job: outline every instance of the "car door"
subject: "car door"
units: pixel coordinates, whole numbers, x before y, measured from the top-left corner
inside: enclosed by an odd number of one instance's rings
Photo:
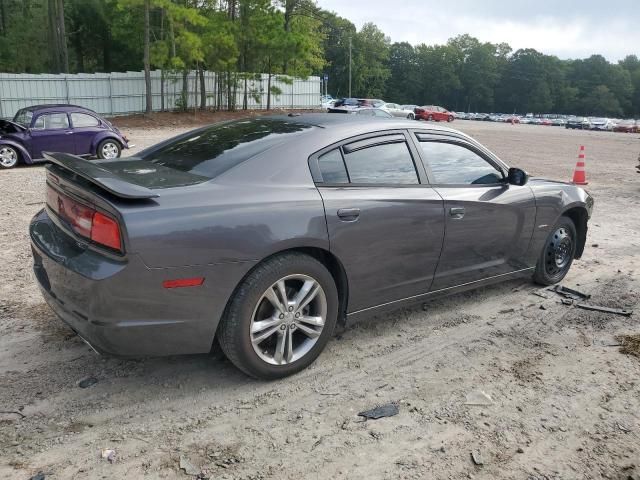
[[[67,113],[60,112],[58,113],[45,113],[41,114],[35,118],[30,131],[31,142],[30,147],[30,153],[33,159],[37,159],[42,158],[42,151],[71,153],[75,153],[75,147],[73,137],[73,131],[71,130]]]
[[[444,215],[442,198],[426,183],[426,177],[415,146],[401,130],[357,138],[323,151],[311,159],[312,170],[324,203],[331,249],[344,265],[349,282],[349,313],[428,292],[440,254],[444,230]]]
[[[80,112],[73,112],[70,114],[71,124],[73,131],[74,147],[76,155],[88,155],[93,153],[92,150],[93,140],[98,133],[105,129],[101,126],[101,122],[94,116]]]
[[[506,167],[487,151],[461,137],[421,133],[417,132],[414,137],[434,189],[444,200],[445,222],[445,235],[441,257],[435,274],[432,290],[439,290],[513,272],[527,268],[524,259],[533,232],[536,210],[534,196],[529,186],[517,186],[506,183]]]

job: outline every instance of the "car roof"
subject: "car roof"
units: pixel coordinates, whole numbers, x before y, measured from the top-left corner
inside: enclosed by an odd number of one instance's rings
[[[34,112],[63,111],[79,111],[91,113],[95,114],[97,113],[85,107],[69,104],[42,104],[40,105],[34,105],[23,108],[22,110],[26,110]]]
[[[362,117],[355,115],[349,115],[333,113],[308,113],[303,114],[275,115],[262,116],[258,118],[276,119],[296,123],[307,124],[311,126],[319,127],[326,130],[333,130],[342,134],[347,133],[351,135],[357,135],[377,131],[375,130],[398,129],[422,129],[436,130],[444,132],[460,134],[466,137],[466,135],[454,129],[434,124],[421,124],[413,120],[404,120],[396,117],[390,118],[377,117],[372,120],[372,117]],[[375,107],[368,107],[372,109]]]

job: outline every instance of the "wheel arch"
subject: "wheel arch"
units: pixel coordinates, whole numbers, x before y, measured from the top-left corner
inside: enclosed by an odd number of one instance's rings
[[[33,162],[32,158],[28,152],[23,146],[16,142],[4,139],[0,142],[0,146],[8,146],[15,149],[19,155],[18,162],[19,163],[21,162],[25,164],[32,164]]]
[[[271,254],[257,262],[247,271],[237,284],[228,298],[220,320],[224,318],[231,303],[237,291],[251,273],[257,268],[265,262],[274,257],[290,253],[301,253],[309,256],[315,259],[325,266],[332,276],[335,282],[338,293],[338,320],[337,324],[344,325],[346,321],[346,314],[348,302],[349,290],[348,280],[345,269],[341,261],[332,253],[328,250],[319,247],[299,246],[280,250]],[[217,330],[223,322],[219,321],[215,332],[217,337]]]
[[[94,138],[92,142],[91,149],[91,155],[98,156],[98,148],[101,143],[106,140],[112,140],[118,143],[121,149],[125,148],[122,141],[114,135],[110,133],[105,131],[105,132],[97,134]]]
[[[576,228],[577,236],[578,234],[575,257],[577,260],[582,256],[585,246],[588,227],[587,225],[589,217],[586,207],[582,206],[572,206],[562,212],[562,216],[566,216],[572,220]]]

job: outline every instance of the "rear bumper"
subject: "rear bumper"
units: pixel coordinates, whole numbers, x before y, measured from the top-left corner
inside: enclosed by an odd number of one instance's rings
[[[98,352],[125,357],[156,356],[193,353],[205,353],[210,350],[217,326],[233,288],[217,284],[214,278],[225,279],[243,275],[239,268],[251,268],[243,264],[196,267],[182,267],[163,269],[147,267],[138,255],[129,255],[126,261],[118,261],[80,246],[57,227],[43,210],[35,216],[30,225],[30,232],[34,263],[34,273],[45,300],[56,314]],[[165,289],[161,285],[164,280],[204,276],[206,280],[202,287]]]

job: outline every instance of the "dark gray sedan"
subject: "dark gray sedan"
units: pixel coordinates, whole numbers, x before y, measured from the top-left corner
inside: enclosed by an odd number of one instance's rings
[[[30,228],[35,274],[50,308],[98,351],[125,356],[160,355],[209,352],[216,338],[228,358],[244,372],[260,378],[276,378],[295,373],[312,363],[323,350],[337,323],[377,314],[396,307],[525,275],[544,285],[559,282],[583,251],[593,200],[584,190],[572,184],[529,178],[524,171],[509,167],[472,138],[449,128],[395,119],[377,119],[347,115],[313,114],[309,115],[264,117],[221,123],[195,130],[150,148],[129,159],[89,161],[67,154],[48,154],[46,207],[33,218]]]

